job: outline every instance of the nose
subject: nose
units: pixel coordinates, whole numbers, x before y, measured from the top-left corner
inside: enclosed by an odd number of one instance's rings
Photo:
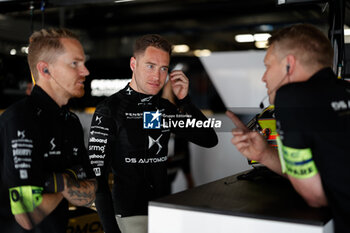
[[[89,71],[85,65],[83,65],[81,70],[80,73],[82,76],[88,76],[90,74]]]
[[[266,72],[265,72],[262,77],[262,82],[266,83],[267,79],[266,76]]]
[[[159,81],[160,79],[161,71],[162,70],[159,69],[155,70],[155,71],[153,75],[153,80],[155,81]]]

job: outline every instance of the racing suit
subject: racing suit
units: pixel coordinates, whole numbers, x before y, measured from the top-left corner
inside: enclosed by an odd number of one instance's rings
[[[350,162],[350,83],[336,78],[331,68],[325,68],[313,75],[308,81],[288,84],[281,87],[276,93],[275,106],[277,129],[281,139],[284,153],[293,150],[293,156],[297,155],[299,151],[307,149],[311,151],[312,157],[320,175],[324,190],[334,217],[335,232],[350,232],[350,173],[348,169]],[[294,175],[302,178],[310,172],[314,172],[311,165],[307,170],[290,170]]]
[[[147,215],[148,201],[164,196],[167,192],[167,153],[169,137],[171,132],[177,134],[198,145],[206,147],[214,147],[218,141],[215,131],[210,127],[196,127],[197,121],[209,121],[190,101],[188,96],[179,101],[180,110],[174,105],[159,96],[146,95],[136,92],[128,84],[124,89],[114,94],[98,105],[94,114],[91,125],[88,152],[90,161],[98,181],[98,189],[96,195],[96,206],[104,228],[105,232],[115,232],[118,227],[115,219],[115,215],[122,217],[141,215]],[[110,168],[115,178],[111,195],[107,181]]]
[[[15,220],[11,212],[10,202],[16,202],[16,196],[11,190],[9,198],[9,189],[15,187],[25,187],[29,186],[44,187],[45,178],[47,174],[54,172],[61,173],[67,168],[70,168],[76,165],[82,165],[84,160],[87,167],[89,164],[86,158],[86,149],[84,145],[82,128],[79,119],[64,107],[60,108],[39,86],[35,86],[31,95],[11,106],[0,117],[0,141],[1,145],[0,152],[0,177],[1,181],[0,186],[0,204],[1,208],[0,213],[0,228],[2,233],[27,232]],[[31,232],[43,232],[65,233],[68,221],[68,202],[64,198],[52,213],[43,219]]]

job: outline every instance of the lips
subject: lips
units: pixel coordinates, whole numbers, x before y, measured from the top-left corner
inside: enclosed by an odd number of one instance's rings
[[[84,85],[85,79],[78,81],[77,84],[83,86],[84,88]]]
[[[161,85],[158,83],[148,83],[150,86],[155,87],[159,87]]]

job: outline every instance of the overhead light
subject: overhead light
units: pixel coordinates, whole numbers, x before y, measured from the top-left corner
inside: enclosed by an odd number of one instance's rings
[[[185,53],[189,51],[190,49],[188,45],[184,44],[179,44],[181,45],[174,45],[173,50],[173,52],[178,53]]]
[[[22,53],[24,53],[28,54],[28,47],[22,47],[21,50]]]
[[[135,0],[116,0],[113,2],[117,3],[130,2]]]
[[[16,49],[11,49],[10,51],[10,55],[16,55],[17,52]]]
[[[256,41],[255,44],[256,47],[261,49],[265,48],[269,48],[268,47],[267,41]]]
[[[206,57],[211,55],[211,51],[208,49],[201,49],[203,50],[197,49],[199,50],[194,50],[194,52],[193,52],[195,56],[200,57]]]
[[[259,28],[260,31],[273,31],[274,27],[272,25],[266,24],[262,24],[264,25],[260,25]]]
[[[254,40],[254,36],[251,34],[239,34],[235,36],[235,40],[240,43],[251,42],[255,41]]]
[[[257,33],[255,34],[254,35],[254,40],[257,41],[267,41],[269,37],[270,37],[272,36],[268,33]]]

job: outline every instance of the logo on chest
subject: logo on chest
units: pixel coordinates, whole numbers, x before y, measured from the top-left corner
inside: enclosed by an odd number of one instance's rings
[[[161,140],[159,139],[163,136],[161,134],[156,140],[154,139],[150,136],[148,136],[149,140],[149,144],[148,148],[150,149],[152,146],[156,144],[158,146],[158,150],[156,154],[159,155],[157,154],[161,151],[162,147],[162,146],[159,141]]]
[[[61,150],[58,149],[56,144],[56,140],[53,136],[49,142],[49,148],[50,148],[48,152],[44,154],[44,158],[45,157],[56,155],[61,155]]]

